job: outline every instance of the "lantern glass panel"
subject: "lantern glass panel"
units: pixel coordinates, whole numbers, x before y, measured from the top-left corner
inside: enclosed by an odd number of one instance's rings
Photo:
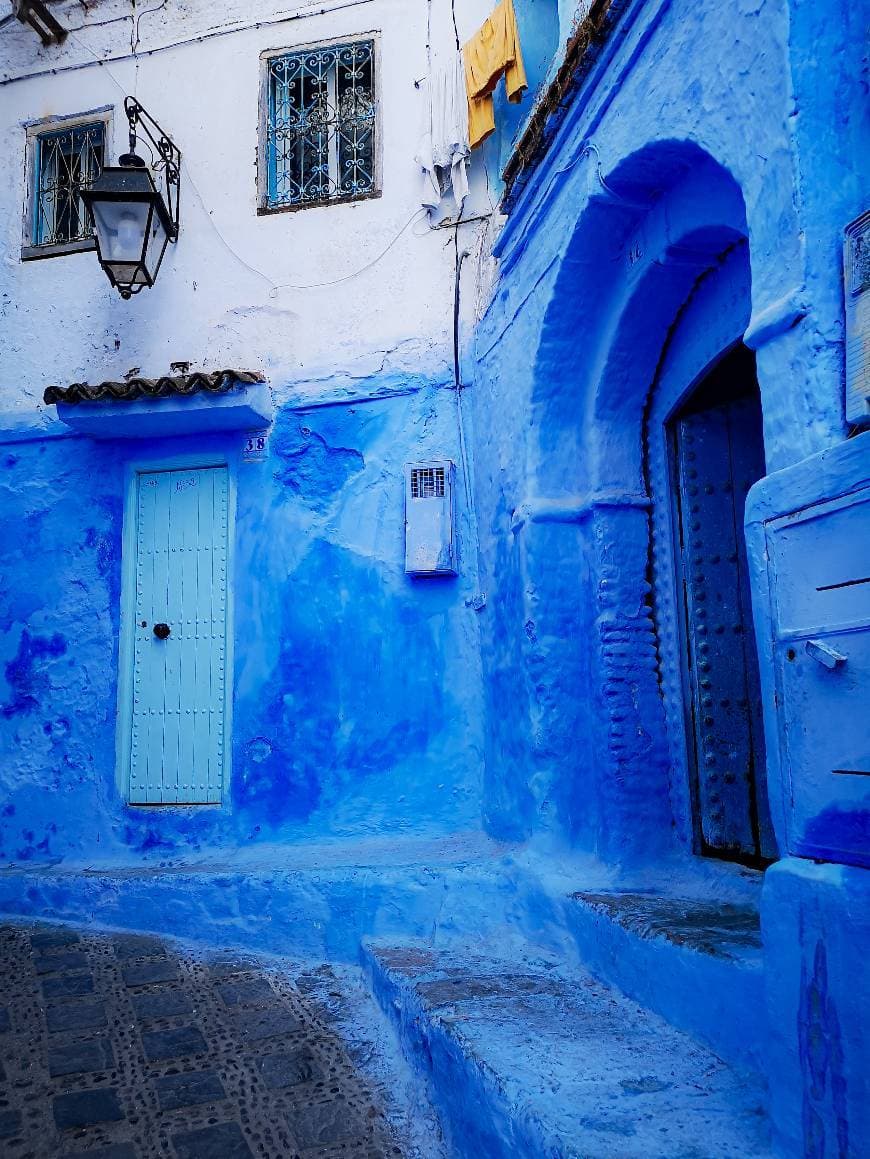
[[[163,216],[156,208],[151,219],[144,261],[145,267],[151,280],[155,278],[168,242],[168,235]]]
[[[107,262],[105,265],[115,285],[120,288],[151,284],[144,277],[141,264],[137,263],[113,262]]]
[[[101,259],[107,264],[124,263],[139,263],[142,258],[151,207],[147,201],[95,200],[91,203]]]

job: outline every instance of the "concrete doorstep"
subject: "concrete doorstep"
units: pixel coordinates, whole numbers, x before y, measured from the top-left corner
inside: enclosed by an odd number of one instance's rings
[[[565,971],[552,959],[538,955],[504,961],[469,953],[433,950],[422,943],[398,945],[369,940],[363,947],[363,964],[375,996],[396,1027],[405,1055],[428,1081],[432,1098],[441,1116],[451,1154],[468,1159],[690,1159],[763,1157],[770,1153],[764,1089],[756,1078],[732,1069],[706,1047],[580,970]]]
[[[565,906],[565,923],[573,938],[581,961],[593,974],[709,1046],[719,1056],[736,1067],[763,1073],[768,1018],[764,998],[764,971],[758,898],[751,896],[737,905],[717,898],[712,892],[700,897],[622,890],[575,892]]]

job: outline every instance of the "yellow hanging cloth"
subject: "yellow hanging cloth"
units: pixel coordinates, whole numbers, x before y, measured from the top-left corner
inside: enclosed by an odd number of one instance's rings
[[[516,17],[512,0],[500,0],[494,11],[464,47],[463,54],[469,111],[469,138],[472,149],[483,141],[495,130],[495,124],[492,94],[500,78],[504,74],[508,100],[517,104],[528,86],[520,46]]]

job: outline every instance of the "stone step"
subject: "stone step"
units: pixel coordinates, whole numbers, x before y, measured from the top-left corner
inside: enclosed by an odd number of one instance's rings
[[[629,890],[579,891],[569,897],[564,916],[583,964],[596,976],[707,1044],[722,1058],[739,1067],[763,1071],[766,1028],[762,943],[757,895],[748,894],[740,900],[719,901],[706,897],[679,896]]]
[[[737,1072],[696,1041],[587,974],[563,969],[554,960],[530,953],[505,960],[411,944],[399,945],[368,941],[362,948],[363,963],[377,999],[396,1027],[406,1056],[427,1078],[453,1154],[470,1159],[682,1159],[763,1157],[769,1154],[764,1091],[754,1078]]]
[[[193,931],[202,943],[225,944],[302,959],[356,961],[362,936],[424,936],[447,910],[459,931],[500,931],[504,920],[502,863],[508,847],[475,832],[444,835],[376,837],[319,844],[256,844],[236,850],[189,849],[186,856],[143,855],[136,849],[118,861],[66,862],[0,866],[0,914],[15,918],[39,914],[43,919],[104,928],[129,928],[185,938]]]

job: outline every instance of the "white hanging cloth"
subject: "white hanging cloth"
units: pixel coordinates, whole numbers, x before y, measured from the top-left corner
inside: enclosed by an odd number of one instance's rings
[[[468,104],[461,51],[450,54],[445,62],[434,62],[430,76],[420,84],[423,94],[423,122],[420,143],[416,159],[423,171],[423,192],[422,203],[427,209],[438,210],[449,188],[460,211],[468,192],[467,160],[470,154],[468,130]]]

